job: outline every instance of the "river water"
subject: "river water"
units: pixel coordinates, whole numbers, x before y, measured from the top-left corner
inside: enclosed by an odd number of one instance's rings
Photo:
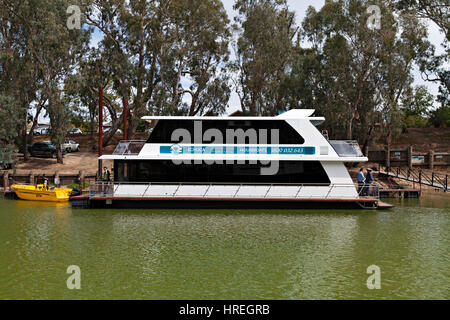
[[[386,211],[350,210],[299,210],[295,211],[253,210],[73,210],[67,205],[5,200],[0,200],[0,299],[446,299],[450,299],[450,194],[406,200],[389,200],[397,207]],[[81,271],[81,290],[68,290],[66,282],[69,276],[67,267],[77,265]],[[372,265],[379,266],[381,289],[369,290],[367,286],[367,268]]]

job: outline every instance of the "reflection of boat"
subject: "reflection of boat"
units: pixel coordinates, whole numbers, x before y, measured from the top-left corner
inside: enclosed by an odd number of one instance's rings
[[[69,202],[59,202],[39,201],[15,201],[14,206],[20,210],[32,209],[33,210],[40,210],[45,213],[45,209],[55,209],[62,214],[68,207],[69,209]]]
[[[39,201],[62,202],[67,202],[72,191],[72,189],[51,187],[48,188],[41,184],[37,185],[12,185],[12,188],[20,199],[25,200]]]

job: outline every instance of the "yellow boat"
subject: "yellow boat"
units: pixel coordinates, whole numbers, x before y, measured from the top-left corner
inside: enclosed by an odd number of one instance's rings
[[[18,197],[23,200],[41,201],[56,202],[67,202],[72,191],[72,189],[63,188],[49,187],[48,188],[41,184],[36,185],[16,185],[11,186],[15,192]]]

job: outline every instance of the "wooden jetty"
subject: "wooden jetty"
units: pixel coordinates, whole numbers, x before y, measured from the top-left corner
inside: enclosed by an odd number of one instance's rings
[[[381,189],[379,190],[380,196],[380,198],[390,198],[396,195],[400,197],[407,198],[419,198],[421,194],[421,190],[419,189],[410,188],[404,189],[394,189],[388,188],[390,189]]]

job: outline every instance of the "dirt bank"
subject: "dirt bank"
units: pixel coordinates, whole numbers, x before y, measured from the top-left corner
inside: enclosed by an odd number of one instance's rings
[[[32,171],[36,174],[53,174],[57,171],[61,174],[70,174],[77,175],[81,169],[86,174],[93,175],[97,172],[98,162],[98,154],[97,150],[98,142],[97,138],[92,139],[89,135],[74,135],[65,137],[68,140],[72,140],[80,144],[80,152],[67,153],[64,157],[64,164],[57,164],[56,159],[48,158],[39,158],[31,157],[29,161],[25,163],[21,160],[17,165],[15,169],[17,174],[27,174]],[[112,154],[118,142],[122,139],[122,135],[116,135],[111,141],[110,145],[104,147],[104,154]],[[36,136],[33,142],[46,141],[50,140],[50,137],[46,136]],[[113,161],[104,161],[103,164],[109,168],[113,166]],[[149,134],[139,133],[136,139],[144,139]]]
[[[64,164],[57,164],[56,159],[44,158],[39,158],[31,157],[30,161],[24,163],[23,161],[16,166],[16,172],[19,174],[25,174],[32,171],[36,174],[53,174],[57,171],[62,174],[72,174],[76,175],[81,170],[90,175],[96,173],[98,165],[97,154],[93,152],[80,151],[82,152],[67,153],[64,157]],[[112,161],[104,161],[103,164],[110,168],[112,167]]]
[[[429,150],[433,150],[436,152],[450,152],[450,128],[409,128],[406,133],[401,134],[398,138],[394,140],[392,148],[404,149],[411,145],[413,146],[413,152],[428,152]]]

